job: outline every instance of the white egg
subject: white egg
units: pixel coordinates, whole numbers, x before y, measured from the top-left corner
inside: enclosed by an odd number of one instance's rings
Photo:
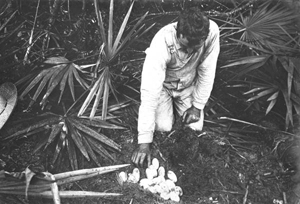
[[[176,185],[175,184],[172,180],[168,179],[166,180],[165,181],[165,182],[167,186],[170,191],[174,190]]]
[[[146,171],[146,176],[148,179],[152,179],[158,175],[157,172],[158,171],[154,169],[152,165],[152,168],[151,166],[147,168]]]
[[[145,171],[147,179],[148,179],[152,180],[154,177],[154,173],[152,169],[148,168],[145,170]]]
[[[180,196],[184,195],[183,194],[183,191],[181,187],[179,186],[175,186],[174,191],[176,193]]]
[[[135,180],[137,180],[137,183],[140,179],[140,172],[138,168],[134,168],[132,173],[135,177]]]
[[[177,178],[176,174],[172,171],[169,170],[167,173],[167,177],[175,183],[177,182]]]
[[[165,182],[161,182],[160,185],[162,189],[163,192],[169,192],[170,190],[166,182],[164,181]]]
[[[142,188],[147,189],[150,185],[152,183],[149,179],[145,178],[144,178],[140,180],[139,184]]]
[[[156,177],[158,174],[157,170],[155,166],[151,164],[148,168],[152,170],[153,172],[154,177]]]
[[[165,200],[166,200],[170,199],[170,197],[169,193],[165,192],[162,192],[160,195],[160,197],[164,199]]]
[[[165,181],[165,178],[161,176],[157,176],[159,177],[152,178],[154,179],[152,180],[154,184],[159,184]]]
[[[119,173],[117,179],[120,185],[124,185],[122,184],[127,181],[128,177],[126,172],[123,171]]]
[[[152,164],[156,171],[159,167],[159,160],[157,158],[153,158],[152,163]]]
[[[169,194],[171,200],[177,202],[181,201],[180,200],[180,197],[173,191],[172,190]]]
[[[163,191],[160,185],[158,184],[157,184],[153,187],[155,187],[157,193],[162,193]]]
[[[138,183],[138,182],[140,178],[140,172],[138,168],[134,168],[136,169],[133,169],[133,172],[128,174],[128,178],[127,181],[131,183]]]
[[[154,194],[158,192],[155,190],[158,190],[154,187],[156,186],[149,186],[148,189],[150,192]]]
[[[165,175],[165,168],[162,166],[158,168],[158,176],[160,176],[164,177]]]

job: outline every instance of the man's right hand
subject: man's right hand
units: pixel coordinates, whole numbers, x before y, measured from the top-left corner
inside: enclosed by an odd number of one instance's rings
[[[139,144],[138,148],[135,149],[132,155],[131,159],[133,163],[139,167],[143,167],[143,164],[146,158],[147,162],[147,167],[150,166],[151,162],[151,152],[150,143],[141,143],[143,144]]]

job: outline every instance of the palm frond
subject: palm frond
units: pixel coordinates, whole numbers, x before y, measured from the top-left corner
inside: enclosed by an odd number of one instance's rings
[[[104,44],[102,44],[97,62],[95,68],[95,72],[94,74],[96,81],[91,85],[89,94],[78,112],[78,116],[82,116],[88,108],[94,98],[94,102],[90,114],[89,118],[94,118],[102,99],[102,110],[101,115],[102,119],[106,119],[107,115],[108,101],[110,95],[112,94],[116,97],[115,89],[113,85],[114,80],[113,75],[113,67],[117,67],[115,60],[119,55],[122,52],[132,43],[139,37],[151,29],[153,25],[147,28],[145,28],[142,24],[144,20],[147,15],[147,13],[142,16],[134,25],[129,31],[125,37],[123,36],[130,17],[134,2],[132,2],[122,22],[115,40],[114,39],[113,30],[114,4],[113,0],[110,1],[109,13],[108,26],[108,32],[106,37],[103,20],[96,0],[94,0],[95,8],[96,13],[99,27]]]
[[[73,79],[75,75],[76,81],[80,84],[82,88],[86,88],[88,86],[83,78],[80,77],[78,72],[81,72],[81,69],[78,69],[78,65],[76,65],[63,57],[51,57],[44,61],[44,64],[49,68],[44,69],[39,73],[35,76],[32,76],[35,78],[31,82],[25,89],[20,96],[21,99],[30,92],[33,88],[39,84],[38,88],[36,90],[31,102],[30,102],[29,106],[30,108],[38,98],[43,90],[46,89],[46,91],[40,103],[43,107],[45,105],[48,98],[57,86],[59,86],[60,94],[58,101],[59,103],[61,100],[63,92],[64,93],[67,81],[68,81],[69,87],[73,100],[75,101],[74,81]],[[47,88],[44,87],[48,84]],[[31,78],[27,78],[27,80],[29,79]]]
[[[99,129],[125,129],[122,126],[98,119],[92,120],[89,118],[79,118],[71,114],[63,116],[54,114],[47,114],[36,117],[34,121],[28,121],[29,126],[25,127],[5,137],[4,140],[12,139],[16,139],[25,134],[28,136],[37,135],[37,133],[42,134],[34,150],[36,152],[50,147],[50,144],[54,144],[54,148],[52,158],[52,163],[60,162],[63,153],[65,149],[67,150],[70,163],[72,169],[78,168],[77,151],[89,161],[92,159],[98,166],[100,163],[97,154],[110,161],[116,161],[109,151],[121,151],[121,146],[99,131]],[[109,110],[116,110],[113,107]],[[35,124],[31,124],[35,121]]]
[[[0,171],[0,194],[39,196],[40,197],[58,199],[62,198],[87,197],[119,196],[122,194],[114,193],[109,193],[82,191],[68,191],[58,190],[58,186],[74,182],[93,177],[118,170],[125,167],[129,166],[129,164],[125,164],[121,165],[118,165],[103,167],[88,169],[84,169],[75,171],[65,172],[57,174],[52,174],[48,172],[34,172],[28,168],[22,172],[14,172]],[[57,187],[56,188],[56,192],[57,198],[53,194],[53,186]]]

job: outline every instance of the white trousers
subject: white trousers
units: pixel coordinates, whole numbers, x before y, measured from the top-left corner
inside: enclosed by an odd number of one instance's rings
[[[191,87],[181,90],[182,91],[171,90],[164,88],[163,89],[160,95],[158,106],[156,110],[155,117],[155,129],[159,131],[171,131],[173,124],[175,120],[175,114],[181,117],[186,110],[192,106],[192,94],[194,87],[195,86],[189,86]],[[202,109],[201,111],[201,115],[200,119],[196,122],[188,124],[187,126],[196,131],[201,131],[203,127],[204,115],[204,113]]]

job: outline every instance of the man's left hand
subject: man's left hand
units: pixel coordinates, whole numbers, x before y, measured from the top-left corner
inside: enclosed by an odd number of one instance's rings
[[[196,122],[200,119],[201,115],[201,110],[193,106],[190,107],[190,108],[186,110],[183,114],[183,123],[188,124]]]

